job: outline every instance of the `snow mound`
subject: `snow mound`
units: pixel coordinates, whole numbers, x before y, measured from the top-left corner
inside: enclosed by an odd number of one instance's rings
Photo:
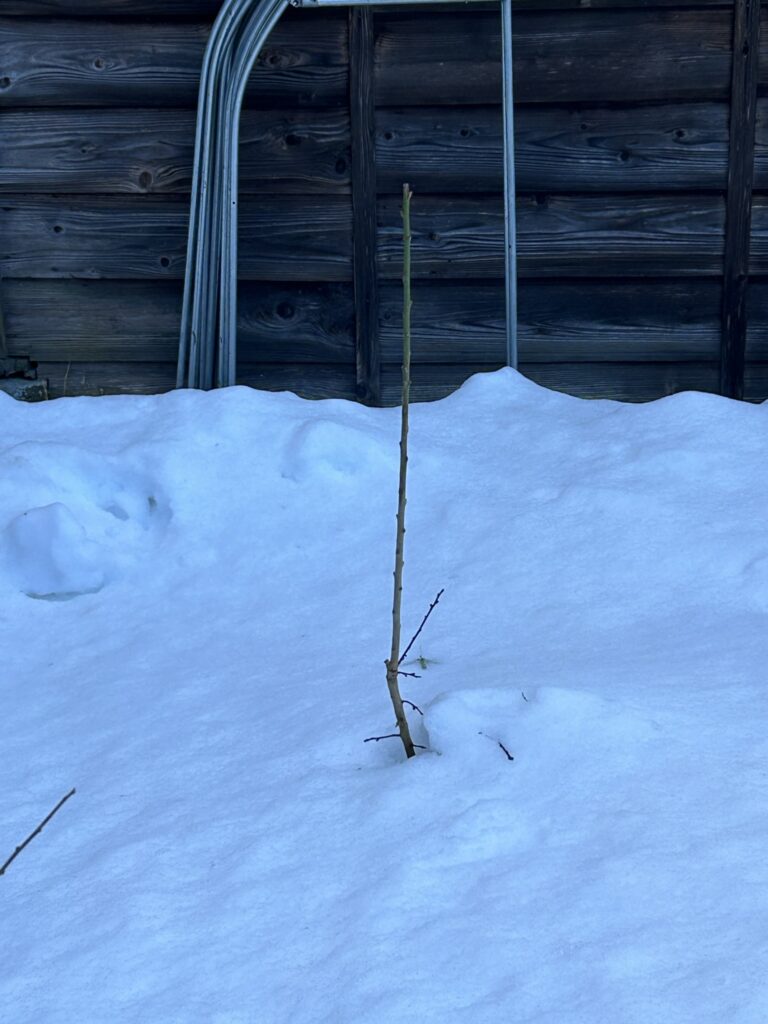
[[[151,541],[162,535],[171,512],[160,495],[160,487],[144,472],[131,466],[131,457],[116,459],[55,442],[23,442],[0,452],[0,548],[3,568],[10,584],[32,598],[65,599],[96,591],[144,558]]]
[[[397,464],[397,455],[388,437],[366,430],[358,423],[326,418],[317,418],[306,421],[295,428],[285,445],[281,469],[283,477],[301,483],[329,479],[337,481],[393,472]]]
[[[85,529],[66,505],[57,502],[47,506],[32,509],[14,518],[6,527],[3,534],[4,552],[9,572],[19,588],[31,597],[64,599],[101,590],[105,582],[105,574],[99,563],[99,547],[88,539]]]
[[[615,770],[625,761],[630,768],[646,743],[657,738],[659,729],[653,720],[620,702],[601,697],[587,691],[548,686],[525,689],[465,689],[439,695],[425,708],[425,725],[430,747],[434,752],[468,761],[488,760],[492,755],[491,746],[502,747],[518,762],[536,763],[551,768],[571,764],[601,763]]]

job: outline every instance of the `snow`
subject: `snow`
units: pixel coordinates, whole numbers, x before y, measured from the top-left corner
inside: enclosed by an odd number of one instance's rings
[[[766,706],[768,579],[768,409],[692,392],[638,407],[549,393],[509,370],[473,378],[451,398],[412,408],[404,631],[410,636],[441,586],[446,590],[415,647],[403,691],[425,714],[409,713],[420,754],[407,762],[397,740],[363,741],[393,730],[382,665],[389,646],[399,412],[236,389],[151,397],[73,398],[27,407],[0,394],[0,619],[4,637],[0,861],[4,860],[72,786],[78,791],[0,877],[0,1018],[10,1024],[387,1024],[409,1018],[431,1024],[764,1024],[768,1017],[768,721]]]

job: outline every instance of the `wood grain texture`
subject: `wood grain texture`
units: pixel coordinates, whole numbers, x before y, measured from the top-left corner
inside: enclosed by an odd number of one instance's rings
[[[521,361],[527,362],[650,362],[715,361],[719,358],[721,286],[715,279],[682,281],[626,281],[598,282],[522,281],[519,291],[518,328]],[[505,362],[504,293],[503,284],[424,283],[415,286],[412,325],[413,363],[498,364]],[[381,334],[382,360],[396,364],[401,348],[401,297],[397,284],[384,285],[381,297]]]
[[[517,191],[612,192],[723,189],[726,183],[728,144],[728,106],[724,103],[692,103],[688,104],[658,104],[627,107],[519,107],[515,114]],[[395,194],[406,177],[419,195],[434,192],[493,192],[502,190],[502,124],[500,107],[485,106],[466,108],[381,108],[377,111],[376,158],[379,191]],[[768,181],[768,146],[762,154]]]
[[[0,193],[29,192],[81,194],[175,194],[190,192],[195,131],[195,113],[191,110],[115,109],[41,109],[2,112],[0,158]],[[242,116],[240,194],[264,193],[315,194],[344,194],[350,191],[350,134],[348,117],[344,111],[248,111]]]
[[[747,362],[745,368],[745,376],[744,397],[745,401],[760,402],[768,401],[768,362]]]
[[[768,275],[768,194],[753,194],[750,233],[749,271],[753,275]]]
[[[209,23],[0,18],[0,107],[40,106],[196,107],[200,68],[210,28]],[[267,42],[250,77],[246,103],[266,107],[345,105],[347,94],[347,50],[346,19],[343,12],[290,12],[280,21]]]
[[[176,363],[65,363],[54,362],[40,364],[39,373],[49,380],[49,393],[51,398],[82,395],[138,394],[157,394],[172,390],[175,385]],[[326,366],[319,365],[307,366],[298,365],[275,366],[266,364],[241,367],[237,383],[269,391],[291,391],[304,397],[313,399],[330,398],[354,398],[354,367]]]
[[[177,357],[182,294],[181,282],[5,280],[0,287],[7,322],[9,351],[13,357],[31,353],[34,360],[56,362],[173,362]],[[239,356],[245,361],[354,364],[353,316],[354,310],[350,285],[294,285],[243,282],[239,290],[238,321]]]
[[[519,183],[520,327],[524,371],[547,386],[586,396],[644,400],[690,387],[715,390],[725,209],[721,196],[726,181],[732,4],[628,0],[528,0],[516,3],[517,153]],[[194,117],[200,63],[216,0],[5,0],[0,21],[0,114],[0,269],[13,351],[32,351],[57,394],[163,391],[174,383]],[[503,321],[499,38],[497,10],[420,8],[375,14],[376,156],[383,199],[376,208],[382,297],[379,338],[384,351],[384,398],[399,399],[400,187],[404,178],[416,185],[415,401],[447,394],[472,370],[503,363]],[[289,388],[313,398],[356,395],[347,12],[298,11],[281,20],[253,77],[244,124],[240,331],[241,381],[269,389]],[[752,367],[768,352],[768,299],[757,283],[749,339]],[[752,227],[752,272],[768,274],[768,201],[758,200]],[[768,96],[758,108],[755,179],[768,189]],[[768,86],[765,52],[761,53],[761,80]],[[761,372],[747,371],[753,392]]]
[[[768,189],[768,98],[758,96],[756,111],[754,163],[754,188],[759,189]],[[761,40],[765,41],[766,34],[768,34],[768,28],[761,27]]]
[[[585,277],[718,275],[722,270],[724,203],[719,197],[622,197],[611,199],[575,196],[522,198],[518,202],[519,273],[524,277]],[[149,197],[138,201],[119,197],[72,198],[5,196],[0,207],[0,274],[7,278],[180,279],[183,274],[188,211],[186,202]],[[348,197],[268,196],[243,200],[241,208],[241,279],[272,281],[349,281],[352,277],[351,207]],[[424,197],[414,202],[414,278],[503,279],[503,217],[500,197]],[[378,263],[380,276],[393,280],[401,275],[401,232],[399,202],[386,198],[379,203]],[[768,205],[755,204],[754,265],[768,267]]]
[[[7,278],[176,279],[183,277],[189,211],[187,202],[145,197],[140,200],[118,197],[59,198],[5,196],[0,207],[0,276]],[[241,244],[239,274],[244,279],[272,281],[348,281],[352,273],[351,209],[348,197],[315,197],[269,196],[241,203]]]
[[[582,277],[716,275],[722,272],[724,205],[720,197],[654,197],[630,196],[597,198],[581,196],[554,197],[520,198],[517,205],[518,269],[521,277]],[[413,206],[413,278],[503,278],[503,210],[499,197],[418,197]],[[398,277],[402,268],[398,232],[399,207],[394,199],[385,198],[379,202],[379,266],[381,276],[390,279]]]
[[[716,361],[719,347],[720,284],[716,280],[587,282],[523,281],[520,291],[519,328],[522,358],[531,362]],[[171,362],[177,355],[182,290],[180,282],[8,280],[1,283],[12,358],[28,354],[37,361],[108,362]],[[353,294],[350,285],[295,285],[243,282],[239,290],[239,356],[244,362],[345,364],[355,363]],[[413,330],[414,363],[501,364],[505,354],[503,284],[424,283],[414,289]],[[383,359],[394,364],[400,358],[402,298],[399,283],[382,288],[380,335]],[[756,285],[751,313],[752,333],[750,359],[768,359],[768,286]]]
[[[728,184],[726,207],[726,224],[720,377],[720,389],[723,394],[736,399],[743,397],[746,336],[747,332],[746,301],[750,260],[750,244],[757,101],[760,14],[760,0],[736,0],[734,10],[733,53]]]
[[[747,324],[746,357],[747,365],[751,362],[768,362],[768,281],[764,278],[752,278],[750,282],[747,294]]]
[[[717,365],[704,363],[662,364],[604,363],[594,364],[527,364],[522,366],[523,374],[545,387],[592,399],[608,398],[626,401],[646,401],[685,390],[716,391],[718,375]],[[57,363],[40,364],[40,375],[49,381],[49,397],[119,394],[154,394],[171,390],[175,382],[175,363]],[[355,370],[336,366],[257,365],[241,367],[237,383],[270,391],[291,391],[307,398],[354,398]],[[497,366],[419,366],[413,368],[412,401],[428,401],[446,397],[474,373],[494,371]],[[399,368],[392,366],[383,369],[383,402],[395,406],[399,400],[398,379]]]
[[[731,28],[728,10],[589,10],[519,12],[514,22],[517,100],[535,103],[632,100],[714,99],[728,96]],[[0,106],[195,106],[199,71],[210,23],[59,19],[0,19]],[[439,33],[434,30],[434,14],[424,11],[411,15],[381,15],[377,24],[377,100],[380,105],[476,104],[497,102],[500,96],[499,26],[497,13],[471,11],[441,15]],[[344,11],[291,11],[284,16],[268,42],[250,81],[249,102],[265,106],[345,104],[347,88],[347,55]]]
[[[373,12],[365,8],[352,8],[349,13],[350,91],[350,120],[352,139],[353,278],[355,301],[356,388],[358,398],[367,404],[378,405],[381,397],[380,358],[378,329],[378,289],[376,256],[377,234],[376,214],[375,109],[373,90]]]
[[[3,12],[5,16],[21,16],[42,15],[74,17],[123,16],[160,16],[165,17],[176,16],[213,18],[221,6],[221,0],[163,0],[161,8],[156,0],[5,0]],[[514,0],[514,9],[519,10],[543,10],[598,8],[602,9],[684,7],[722,7],[726,5],[725,0]],[[432,10],[439,11],[455,9],[448,5],[436,4]],[[497,5],[488,3],[489,8]]]
[[[592,10],[519,12],[514,21],[515,94],[517,102],[532,103],[722,99],[729,96],[731,60],[731,19],[729,10]],[[386,12],[377,21],[377,98],[381,106],[466,105],[498,102],[501,92],[500,39],[499,17],[496,13],[447,14],[441,17],[439,33],[432,15]]]

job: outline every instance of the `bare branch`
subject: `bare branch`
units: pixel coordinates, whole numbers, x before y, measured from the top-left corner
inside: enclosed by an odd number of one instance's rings
[[[410,202],[412,194],[408,185],[404,183],[402,203],[403,231],[403,344],[401,429],[398,497],[392,618],[392,636],[390,656],[386,663],[386,680],[395,715],[398,730],[407,758],[414,757],[415,751],[399,688],[398,671],[402,659],[398,659],[401,637],[401,614],[403,579],[408,449],[411,348],[411,245]]]
[[[70,792],[66,794],[30,835],[17,847],[13,853],[0,868],[0,877],[4,874],[6,870],[19,854],[43,829],[68,799],[75,794],[76,790],[73,788]]]
[[[399,731],[398,733],[387,734],[382,736],[375,736],[367,738],[363,742],[365,743],[373,741],[377,742],[389,738],[401,738]],[[413,746],[417,749],[426,750],[428,747],[414,743]]]
[[[416,711],[423,717],[423,712],[420,707],[419,707],[414,703],[409,700],[404,699],[402,704],[406,705],[406,704]]]
[[[509,761],[515,761],[513,756],[506,747],[501,741],[497,741],[499,746],[502,750],[506,756]]]
[[[445,588],[442,588],[438,593],[434,601],[430,604],[429,608],[417,630],[411,639],[405,650],[399,658],[398,665],[403,663],[414,643],[422,631],[432,612],[439,602]]]
[[[423,677],[421,675],[414,672],[409,672],[398,670],[396,674],[399,676],[412,678],[419,679]]]

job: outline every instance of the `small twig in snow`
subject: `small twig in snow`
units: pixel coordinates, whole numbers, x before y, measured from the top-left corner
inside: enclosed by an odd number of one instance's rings
[[[398,670],[397,674],[400,676],[418,679],[422,678],[421,675],[414,672],[409,672]]]
[[[502,750],[506,756],[509,761],[514,761],[514,757],[500,740],[496,739],[495,741]],[[481,731],[478,734],[490,739],[494,742],[494,738],[489,736],[485,733]]]
[[[373,741],[377,742],[389,738],[400,738],[400,733],[394,733],[392,734],[386,734],[382,736],[375,736],[367,738],[362,742],[367,743]],[[427,748],[425,746],[413,743],[413,746],[418,749],[426,750]]]
[[[68,794],[66,794],[30,835],[17,847],[13,853],[0,868],[0,877],[4,874],[6,870],[19,854],[40,832],[70,797],[77,791],[73,788]]]
[[[529,700],[523,691],[521,691],[521,695],[524,701],[529,702]]]
[[[435,599],[430,605],[421,623],[402,654],[398,662],[398,665],[403,663],[414,643],[422,631],[433,610],[437,605],[444,591],[443,587],[438,593]]]
[[[403,703],[408,705],[417,712],[423,717],[423,711],[414,703],[409,700],[403,699]]]

